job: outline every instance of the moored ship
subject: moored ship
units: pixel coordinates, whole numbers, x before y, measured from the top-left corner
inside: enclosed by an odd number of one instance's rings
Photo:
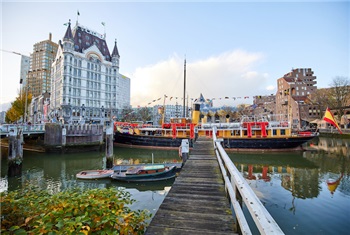
[[[199,123],[200,114],[199,109],[200,105],[195,103],[193,108],[192,119],[184,118],[172,118],[170,123],[165,123],[161,126],[155,127],[151,126],[126,123],[115,123],[115,142],[121,144],[126,144],[135,146],[154,147],[161,147],[178,148],[181,144],[182,139],[190,139],[190,147],[197,137],[203,137],[212,138],[213,134],[216,134],[217,138],[222,139],[223,146],[228,149],[239,150],[300,150],[302,145],[316,136],[318,134],[310,132],[296,133],[292,132],[291,126],[290,122],[284,120],[279,116],[270,115],[266,117],[242,117],[239,122],[216,123],[205,123],[203,118],[201,123]]]

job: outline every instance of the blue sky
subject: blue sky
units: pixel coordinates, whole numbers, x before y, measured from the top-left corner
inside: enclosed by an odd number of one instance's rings
[[[74,26],[79,11],[79,23],[102,34],[104,30],[101,21],[106,23],[107,42],[111,52],[116,38],[121,57],[120,72],[131,78],[131,104],[143,106],[155,99],[165,96],[182,97],[183,89],[183,62],[186,55],[187,63],[187,92],[189,97],[197,98],[201,92],[205,98],[216,98],[214,105],[233,105],[252,102],[252,96],[274,94],[276,90],[276,80],[294,68],[312,68],[317,78],[317,87],[328,87],[334,77],[339,76],[349,77],[350,7],[349,2],[315,1],[307,2],[240,2],[236,1],[220,2],[124,2],[108,1],[101,3],[85,1],[81,2],[58,1],[54,3],[46,2],[6,2],[1,2],[1,49],[30,55],[34,43],[48,39],[49,31],[53,36],[53,41],[58,42],[64,35],[66,28],[63,24],[71,19]],[[15,99],[19,89],[20,57],[14,54],[1,52],[1,104],[7,104]],[[231,99],[231,97],[241,97],[250,96],[247,100]],[[224,97],[230,97],[228,100],[218,100]],[[169,103],[176,104],[174,99]]]

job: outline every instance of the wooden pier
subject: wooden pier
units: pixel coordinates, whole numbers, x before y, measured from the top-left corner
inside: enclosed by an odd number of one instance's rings
[[[224,183],[217,159],[214,150],[212,139],[199,138],[195,144],[189,158],[176,179],[171,189],[152,220],[145,234],[150,235],[189,234],[193,235],[212,234],[236,234],[234,231],[234,221],[230,205],[226,196]]]

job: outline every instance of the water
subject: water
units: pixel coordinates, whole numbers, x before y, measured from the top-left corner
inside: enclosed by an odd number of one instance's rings
[[[349,234],[350,228],[350,140],[341,139],[319,138],[309,144],[310,149],[314,149],[300,153],[256,153],[252,154],[236,153],[229,153],[233,162],[249,183],[253,190],[282,229],[287,234]]]
[[[289,153],[229,153],[232,160],[248,181],[255,192],[284,232],[288,234],[347,234],[350,229],[350,140],[319,138],[309,144],[310,150],[305,152]],[[7,170],[6,159],[2,159],[0,185],[0,191],[7,190],[11,191],[21,187],[25,187],[26,183],[30,182],[53,192],[58,192],[70,187],[95,188],[122,187],[129,191],[137,202],[132,205],[131,209],[147,209],[153,214],[157,211],[165,196],[171,187],[173,180],[169,181],[148,183],[124,183],[107,179],[103,180],[89,181],[76,180],[75,174],[81,170],[100,169],[104,167],[106,160],[101,153],[93,152],[66,155],[25,152],[21,177],[7,177]],[[163,150],[150,150],[114,147],[115,163],[151,163],[153,154],[155,163],[168,162],[179,162],[178,152],[174,150],[169,151]],[[331,180],[333,184],[328,185]],[[254,234],[258,234],[255,230]]]
[[[1,160],[1,167],[0,190],[1,192],[6,190],[11,191],[24,187],[29,183],[36,185],[43,189],[46,189],[53,193],[61,191],[65,189],[74,187],[87,188],[108,188],[113,187],[118,188],[120,187],[131,193],[133,198],[138,201],[131,206],[131,209],[147,209],[154,215],[174,181],[175,179],[153,183],[131,183],[119,182],[111,179],[91,180],[76,180],[75,174],[83,170],[103,169],[106,164],[106,159],[101,152],[93,152],[70,154],[52,154],[42,153],[24,152],[24,158],[22,166],[22,175],[19,177],[7,177],[7,162],[5,158]],[[114,147],[114,161],[117,163],[129,164],[148,163],[152,163],[152,153],[154,157],[154,163],[179,162],[178,151],[152,150],[146,150]]]

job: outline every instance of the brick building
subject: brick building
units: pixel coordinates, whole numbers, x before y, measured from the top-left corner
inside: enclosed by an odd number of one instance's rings
[[[283,118],[290,120],[293,128],[299,128],[303,127],[306,123],[311,121],[319,117],[320,111],[318,105],[314,105],[309,102],[308,96],[317,90],[316,81],[316,76],[314,76],[314,72],[309,68],[297,68],[286,74],[282,77],[277,80],[276,107],[276,114],[279,114],[283,116]]]

